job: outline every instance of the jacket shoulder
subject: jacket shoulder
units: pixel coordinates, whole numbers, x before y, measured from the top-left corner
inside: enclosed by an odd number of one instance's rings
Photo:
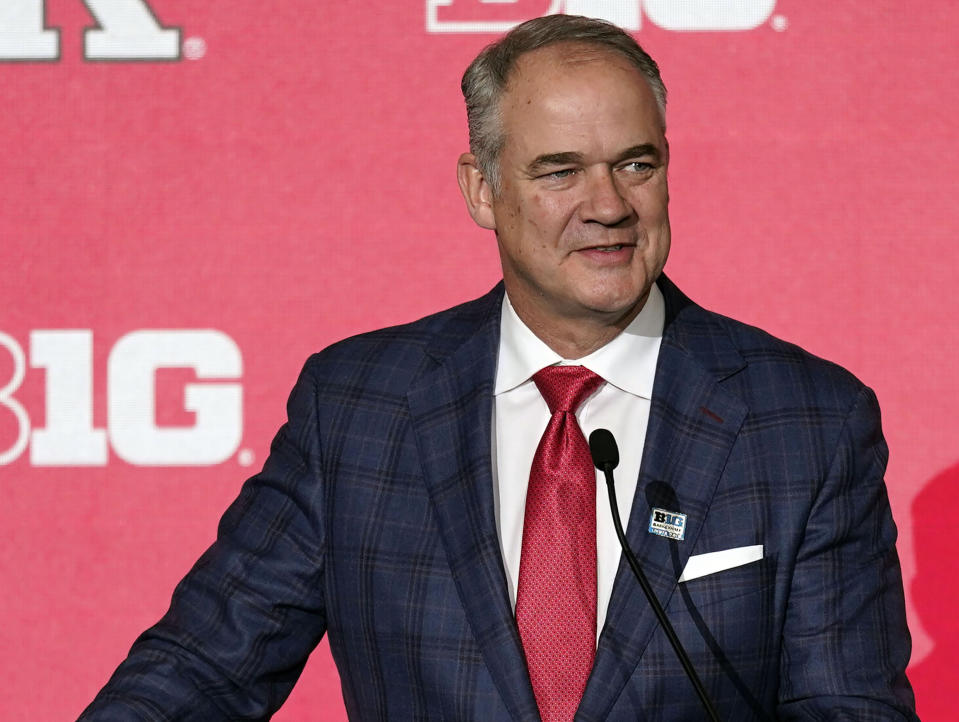
[[[758,402],[782,403],[789,399],[801,398],[808,402],[846,408],[852,405],[866,387],[856,376],[838,364],[818,356],[793,343],[777,337],[755,326],[706,309],[693,302],[666,278],[660,284],[666,299],[666,329],[663,342],[676,345],[693,354],[718,378],[726,379],[746,397]]]
[[[393,388],[401,387],[405,389],[409,381],[424,369],[439,363],[469,338],[478,333],[497,331],[503,292],[501,283],[482,297],[424,317],[412,322],[362,333],[339,341],[314,354],[307,361],[302,374],[312,376],[318,385],[343,385],[373,387],[383,385]]]
[[[712,312],[704,311],[725,333],[744,361],[745,367],[739,385],[755,399],[783,401],[790,396],[829,407],[849,409],[867,388],[853,373],[836,363],[816,355],[794,343],[782,339],[752,325]]]

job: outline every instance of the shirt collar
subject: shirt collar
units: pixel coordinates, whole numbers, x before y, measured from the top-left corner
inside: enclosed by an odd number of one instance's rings
[[[501,318],[500,341],[494,394],[498,395],[513,389],[530,379],[532,375],[544,367],[559,363],[585,366],[618,389],[650,400],[665,318],[665,305],[661,291],[653,284],[643,308],[628,326],[610,342],[587,356],[574,361],[564,359],[545,344],[522,322],[504,293]]]

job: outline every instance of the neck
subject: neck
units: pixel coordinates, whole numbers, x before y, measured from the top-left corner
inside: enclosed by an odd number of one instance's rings
[[[625,312],[615,313],[598,313],[574,317],[561,317],[551,313],[541,314],[532,309],[513,304],[513,308],[518,316],[535,335],[555,352],[567,360],[575,360],[585,357],[606,345],[622,332],[635,318],[643,308],[648,297],[648,292],[636,304]]]

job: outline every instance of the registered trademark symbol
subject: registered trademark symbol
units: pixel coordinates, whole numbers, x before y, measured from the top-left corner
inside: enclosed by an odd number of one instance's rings
[[[786,30],[789,26],[789,22],[787,17],[783,15],[774,15],[771,20],[771,25],[774,30],[778,32],[782,32]]]
[[[241,466],[247,467],[252,465],[255,457],[253,451],[249,449],[242,449],[238,454],[237,458],[238,462]]]
[[[183,45],[183,53],[185,58],[189,60],[197,60],[204,57],[207,50],[207,46],[205,40],[200,37],[194,36],[184,40]]]

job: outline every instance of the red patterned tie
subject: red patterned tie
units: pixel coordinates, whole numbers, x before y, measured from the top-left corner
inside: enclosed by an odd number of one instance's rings
[[[532,376],[552,415],[534,456],[527,495],[516,607],[516,616],[536,700],[543,722],[570,722],[574,718],[593,665],[596,637],[596,475],[587,443],[574,415],[577,407],[603,383],[603,379],[582,366],[549,366]]]

